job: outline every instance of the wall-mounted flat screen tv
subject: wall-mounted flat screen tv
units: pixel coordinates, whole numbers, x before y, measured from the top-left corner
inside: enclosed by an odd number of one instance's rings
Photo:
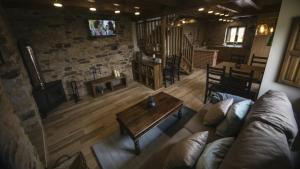
[[[112,36],[116,35],[116,22],[113,20],[98,20],[90,19],[89,21],[88,19],[89,27],[89,31],[91,36],[94,37],[99,37]]]

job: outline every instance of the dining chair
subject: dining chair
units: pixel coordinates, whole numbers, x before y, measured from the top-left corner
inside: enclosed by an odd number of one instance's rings
[[[223,86],[222,82],[224,77],[225,77],[225,71],[226,67],[225,66],[221,68],[217,68],[209,66],[209,64],[207,64],[207,73],[206,82],[206,86],[204,102],[205,104],[207,100],[207,96],[210,96],[212,91],[217,92],[222,92],[223,90],[222,91]]]
[[[264,67],[266,66],[267,60],[268,58],[267,57],[255,56],[253,53],[252,57],[250,65],[252,65],[250,66],[256,65]]]
[[[179,82],[180,80],[180,69],[181,59],[182,59],[181,55],[177,56],[179,55],[174,55],[174,60],[173,69],[174,73],[173,73],[175,77],[176,75]]]
[[[167,83],[170,82],[170,84],[173,84],[175,80],[174,79],[174,69],[173,71],[174,63],[174,56],[172,55],[167,57],[166,58],[166,64],[164,69],[163,70],[163,75],[164,83],[165,87],[167,87]]]
[[[254,71],[248,72],[243,71],[235,70],[231,67],[230,69],[229,76],[226,80],[225,85],[225,89],[228,93],[251,99],[254,99],[253,93],[251,93],[251,87],[252,87]]]
[[[242,64],[244,63],[245,57],[244,55],[232,54],[230,57],[230,61],[235,63]]]

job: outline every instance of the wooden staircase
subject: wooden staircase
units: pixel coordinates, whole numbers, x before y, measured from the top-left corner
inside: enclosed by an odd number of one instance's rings
[[[181,66],[182,72],[189,74],[193,71],[193,46],[192,44],[183,32],[183,27],[175,25],[174,22],[175,15],[170,15],[164,17],[146,20],[140,21],[136,23],[137,31],[137,35],[138,45],[141,51],[150,56],[154,54],[162,59],[163,65],[165,65],[165,60],[167,56],[175,55],[182,56]]]

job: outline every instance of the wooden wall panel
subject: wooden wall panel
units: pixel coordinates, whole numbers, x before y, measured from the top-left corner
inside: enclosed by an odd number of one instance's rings
[[[295,19],[294,20],[292,26],[287,48],[283,61],[282,67],[280,72],[278,81],[282,83],[300,88],[300,17],[299,17]]]

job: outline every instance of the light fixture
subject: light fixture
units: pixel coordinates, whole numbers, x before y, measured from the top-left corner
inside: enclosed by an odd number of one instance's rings
[[[227,17],[230,15],[228,14],[223,15],[226,17]]]
[[[260,24],[257,26],[256,35],[268,35],[269,31],[269,29],[267,24]]]
[[[217,12],[216,11],[215,15],[219,15],[221,13]]]
[[[59,8],[63,7],[63,4],[57,0],[54,0],[56,1],[52,4],[56,7],[60,7]]]
[[[137,12],[133,12],[135,13],[133,14],[137,16],[141,14],[140,13],[139,11],[135,11]]]
[[[184,20],[182,20],[182,24],[185,24],[187,22]]]
[[[188,23],[195,23],[197,21],[194,19],[190,19]]]
[[[121,5],[117,3],[112,4],[117,7],[119,7]]]
[[[224,19],[220,18],[219,21],[222,21]]]
[[[89,10],[93,12],[95,12],[97,9],[94,7],[90,7]]]
[[[139,9],[141,8],[137,6],[135,6],[134,9],[135,10],[134,14],[135,16],[139,16],[140,14]]]
[[[119,10],[115,10],[114,13],[116,14],[120,14],[122,12]]]
[[[212,14],[214,11],[213,10],[209,10],[208,13],[208,14]]]
[[[197,10],[200,11],[200,12],[205,10],[206,9],[202,7]]]
[[[220,12],[220,16],[223,16],[225,14],[221,13]]]
[[[273,33],[274,31],[274,27],[270,27],[269,30],[270,33]]]

